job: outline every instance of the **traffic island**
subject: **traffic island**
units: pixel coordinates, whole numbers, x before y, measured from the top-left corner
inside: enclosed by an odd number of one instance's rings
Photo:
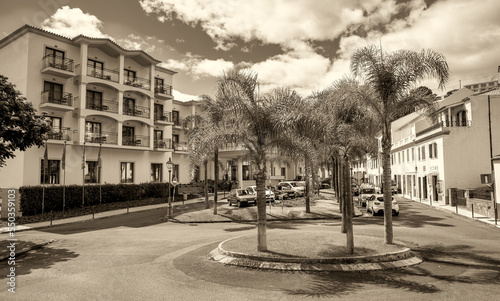
[[[423,261],[414,255],[409,248],[399,242],[389,245],[384,243],[384,239],[365,235],[354,235],[354,254],[346,255],[346,235],[341,233],[331,233],[296,230],[282,230],[278,231],[267,231],[268,252],[257,252],[257,239],[256,234],[229,239],[220,243],[217,248],[210,252],[209,258],[213,260],[224,264],[249,268],[289,271],[350,271],[377,270],[399,268],[418,264]]]

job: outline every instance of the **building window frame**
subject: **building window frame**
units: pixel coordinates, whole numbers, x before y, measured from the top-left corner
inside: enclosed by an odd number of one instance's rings
[[[98,167],[98,162],[96,161],[86,161],[85,164],[84,175],[84,179],[85,183],[96,184],[100,183],[100,171]]]
[[[134,162],[120,162],[120,183],[134,183]]]
[[[161,163],[151,163],[151,177],[150,181],[153,182],[162,182],[163,180],[163,164]]]
[[[45,180],[44,177],[44,160],[42,157],[41,161],[40,174],[39,180],[40,178],[40,184],[60,184],[60,160],[48,160],[48,169],[45,174]]]

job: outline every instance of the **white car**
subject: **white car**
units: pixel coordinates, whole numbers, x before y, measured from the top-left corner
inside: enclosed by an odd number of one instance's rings
[[[381,194],[375,194],[370,196],[367,200],[367,212],[371,212],[373,216],[377,215],[378,214],[384,214],[384,196]],[[396,216],[400,215],[399,214],[399,204],[396,202],[392,196],[392,214]]]
[[[305,187],[297,185],[298,184],[294,181],[285,181],[279,183],[278,186],[280,186],[285,189],[289,189],[294,191],[296,196],[304,196],[305,194]]]
[[[273,191],[266,187],[266,202],[274,202],[275,200],[275,195]],[[245,188],[245,189],[251,193],[257,195],[257,193],[256,186],[249,186]]]

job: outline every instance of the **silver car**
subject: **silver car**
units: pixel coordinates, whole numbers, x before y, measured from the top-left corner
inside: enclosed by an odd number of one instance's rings
[[[367,212],[371,212],[373,216],[377,215],[378,214],[384,214],[384,198],[383,194],[375,194],[370,196],[367,200]],[[396,202],[392,196],[392,214],[396,216],[400,215],[399,214],[399,204]]]

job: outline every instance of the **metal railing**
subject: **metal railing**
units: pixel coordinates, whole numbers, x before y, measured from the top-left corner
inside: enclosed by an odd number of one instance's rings
[[[173,145],[173,149],[176,151],[187,151],[188,149],[188,147],[187,142],[174,142]]]
[[[102,131],[97,133],[93,132],[85,132],[85,142],[95,143],[110,144],[117,144],[118,138],[118,133],[114,132],[106,131]]]
[[[171,122],[172,120],[172,116],[171,112],[165,111],[161,112],[155,111],[154,114],[154,120],[157,121]]]
[[[58,69],[66,71],[73,72],[74,70],[74,61],[71,59],[64,58],[61,56],[56,56],[53,54],[48,54],[43,57],[43,68],[45,68],[49,67]]]
[[[117,101],[107,100],[102,100],[98,101],[92,98],[88,97],[86,99],[86,109],[88,109],[107,112],[114,113],[118,113],[118,103]]]
[[[133,136],[123,136],[122,139],[122,145],[132,146],[143,147],[149,147],[149,136],[143,135],[135,135]]]
[[[172,149],[172,143],[171,139],[155,139],[154,142],[154,148],[157,149]]]
[[[46,90],[41,92],[41,104],[48,103],[58,104],[62,105],[71,106],[73,105],[73,98],[71,93],[65,92],[55,92],[50,90]]]
[[[162,85],[164,86],[155,86],[155,93],[160,94],[172,95],[172,86],[166,85]]]
[[[124,84],[127,85],[135,87],[138,87],[146,90],[150,90],[151,86],[151,81],[147,79],[138,77],[134,77],[136,78],[125,78],[124,80]]]
[[[117,71],[104,68],[95,68],[93,65],[89,64],[87,66],[87,76],[89,76],[100,79],[116,82],[118,82],[119,76],[119,72]]]
[[[124,106],[123,110],[123,114],[125,115],[142,117],[146,118],[150,118],[150,107],[138,106],[137,105],[133,107],[126,107]]]
[[[54,127],[53,126],[52,131],[47,134],[47,139],[52,140],[59,140],[64,141],[62,140],[71,141],[72,139],[72,133],[71,128],[66,128]]]
[[[445,120],[447,121],[442,121],[441,124],[444,127],[470,127],[472,122],[471,120],[465,120],[461,121],[457,120],[451,121]]]

